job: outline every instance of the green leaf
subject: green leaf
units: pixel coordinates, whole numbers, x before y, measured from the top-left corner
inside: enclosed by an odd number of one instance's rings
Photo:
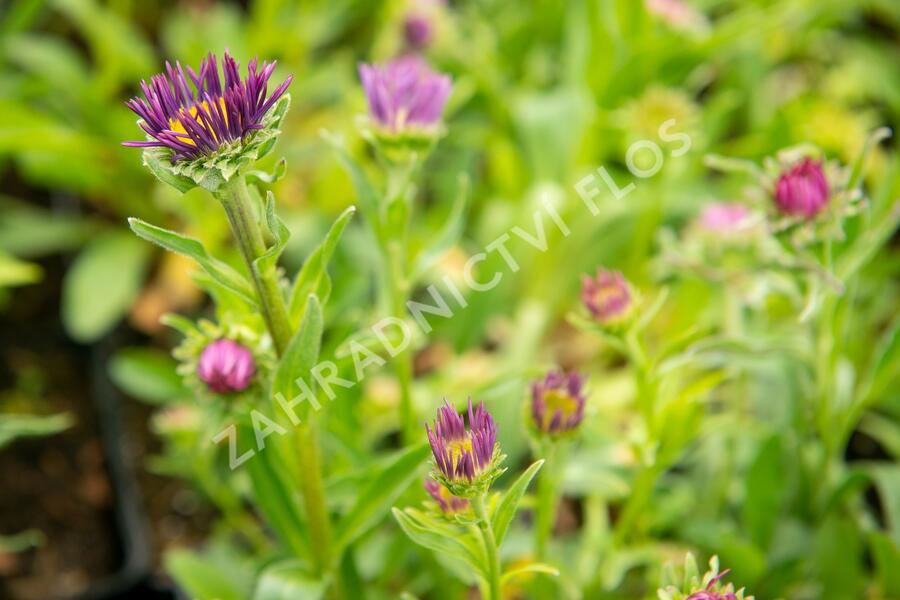
[[[429,452],[429,448],[426,442],[399,452],[380,470],[370,475],[368,484],[359,492],[356,502],[338,524],[335,535],[338,554],[357,538],[379,522],[386,514],[391,505],[421,474],[421,468]]]
[[[276,164],[272,174],[261,170],[250,170],[245,173],[247,182],[249,183],[256,182],[268,184],[273,184],[283,178],[286,173],[286,161],[283,157]]]
[[[460,176],[459,187],[449,214],[445,221],[444,227],[434,236],[434,241],[430,244],[417,256],[414,271],[413,280],[431,268],[461,236],[465,225],[466,209],[466,201],[469,185],[468,179],[464,176]]]
[[[265,209],[266,223],[270,233],[275,240],[275,244],[266,250],[264,254],[254,260],[254,266],[259,272],[264,274],[275,270],[279,258],[290,236],[290,231],[280,219],[275,212],[275,208],[276,202],[273,194],[270,190],[267,194]]]
[[[134,233],[145,240],[152,242],[172,252],[193,258],[214,280],[239,296],[251,305],[256,306],[255,294],[247,279],[227,264],[210,256],[201,241],[147,223],[137,218],[128,218],[129,225]]]
[[[559,576],[559,570],[549,565],[542,563],[531,563],[509,570],[502,575],[501,582],[505,584],[507,582],[522,575],[532,573],[541,573],[553,576]]]
[[[0,414],[0,450],[18,439],[28,437],[37,437],[55,434],[66,429],[72,425],[74,421],[70,415],[66,413],[45,416],[22,414]]]
[[[295,560],[284,560],[267,567],[261,572],[252,600],[318,600],[324,596],[327,586],[325,582],[310,575],[304,568],[303,564]]]
[[[478,544],[473,543],[472,539],[456,527],[440,522],[435,518],[412,508],[408,508],[402,511],[393,507],[392,513],[403,531],[414,543],[429,549],[440,555],[447,555],[462,561],[469,566],[476,572],[483,572],[486,567],[486,563],[483,553]]]
[[[34,529],[28,529],[18,533],[7,535],[0,535],[0,553],[16,553],[41,546],[45,543],[46,539],[44,535],[41,531]]]
[[[309,294],[303,320],[288,345],[277,367],[272,383],[271,396],[274,400],[279,393],[286,400],[291,400],[297,393],[296,382],[297,378],[306,378],[315,364],[318,358],[323,330],[323,317],[320,304],[315,294]]]
[[[753,541],[760,548],[767,548],[780,515],[787,482],[782,457],[781,440],[776,434],[761,444],[757,454],[746,475],[743,519]]]
[[[167,552],[164,558],[165,568],[188,594],[190,597],[206,600],[246,600],[246,594],[241,583],[231,569],[212,558],[191,551],[178,549]]]
[[[186,393],[181,378],[176,372],[176,361],[167,354],[156,349],[134,347],[120,350],[112,358],[109,363],[109,373],[114,383],[131,396],[152,403],[165,403],[184,397]]]
[[[348,222],[355,213],[355,207],[350,206],[335,220],[323,241],[310,255],[296,277],[291,294],[289,309],[289,313],[292,323],[298,323],[303,317],[304,300],[312,293],[324,299],[324,295],[320,293],[326,285],[327,277],[326,267]]]
[[[883,597],[887,598],[900,597],[900,570],[896,569],[900,562],[900,547],[886,534],[876,531],[869,534],[869,544],[876,568]]]
[[[537,460],[526,471],[522,473],[503,495],[494,511],[491,519],[495,538],[498,546],[502,543],[510,524],[516,513],[519,504],[529,484],[543,464],[544,460]]]
[[[149,248],[124,231],[112,231],[93,240],[78,256],[64,278],[62,298],[62,316],[64,325],[71,336],[81,342],[93,341],[109,331],[125,314],[139,293],[150,258]]]
[[[247,460],[244,466],[250,477],[254,500],[272,529],[294,554],[301,557],[309,556],[309,550],[305,535],[307,528],[298,498],[291,483],[288,479],[288,474],[276,446],[268,447],[258,452]],[[247,426],[240,428],[240,439],[254,439],[253,429]]]
[[[39,281],[42,276],[42,271],[39,266],[19,260],[0,251],[0,288],[17,286],[30,284]]]
[[[362,167],[350,156],[345,147],[342,139],[324,130],[322,136],[335,152],[339,161],[350,176],[357,196],[357,201],[361,207],[366,218],[373,219],[379,214],[379,196]]]
[[[185,193],[198,186],[194,180],[188,177],[179,174],[173,171],[170,158],[167,153],[157,148],[147,148],[142,154],[143,163],[157,179],[183,193]]]

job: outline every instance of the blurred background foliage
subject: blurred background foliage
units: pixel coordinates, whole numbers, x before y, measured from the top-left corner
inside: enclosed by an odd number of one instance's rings
[[[815,477],[804,399],[812,385],[803,352],[809,337],[790,299],[772,300],[749,326],[779,352],[726,352],[718,357],[717,379],[694,390],[708,415],[671,414],[685,425],[672,446],[674,467],[664,474],[630,544],[616,552],[580,541],[602,531],[607,507],[614,509],[631,493],[634,459],[629,450],[631,380],[611,350],[566,325],[564,316],[577,305],[580,275],[601,264],[620,269],[652,298],[662,285],[655,260],[659,230],[682,227],[707,201],[740,199],[750,180],[713,174],[702,163],[707,152],[757,160],[785,146],[808,141],[850,164],[874,127],[900,125],[900,4],[894,0],[697,0],[692,20],[668,20],[636,0],[452,1],[436,13],[437,34],[426,55],[435,67],[454,76],[447,134],[428,161],[413,236],[421,247],[442,228],[463,185],[467,201],[462,235],[431,269],[427,277],[458,276],[466,259],[514,225],[533,230],[532,212],[549,197],[573,228],[566,238],[551,230],[549,253],[510,242],[522,268],[489,293],[471,295],[469,308],[437,326],[417,356],[416,400],[426,416],[440,397],[484,399],[499,418],[501,443],[515,465],[529,458],[520,412],[528,380],[552,364],[591,372],[591,417],[565,476],[568,518],[557,540],[573,585],[593,598],[632,598],[651,593],[659,565],[689,548],[718,555],[758,598],[900,598],[900,468],[894,462],[900,450],[897,329],[900,252],[890,243],[868,261],[839,324],[850,385],[875,381],[865,409],[850,421],[841,451],[867,467],[826,490]],[[356,63],[390,58],[401,50],[406,1],[15,0],[0,7],[0,301],[41,277],[41,260],[60,253],[66,258],[60,317],[72,339],[95,343],[124,322],[148,337],[149,348],[123,350],[112,362],[111,375],[129,394],[164,407],[184,398],[166,351],[176,341],[157,321],[168,311],[202,314],[206,308],[187,261],[155,250],[126,231],[125,217],[136,216],[199,238],[211,249],[228,255],[227,230],[214,200],[200,188],[182,196],[158,183],[141,165],[139,152],[119,145],[139,133],[123,101],[168,60],[194,65],[209,51],[278,60],[276,80],[293,73],[292,105],[275,155],[285,156],[290,169],[273,188],[292,233],[283,267],[293,274],[339,212],[355,201],[352,184],[321,135],[323,129],[344,139],[352,154],[365,163],[369,152],[354,126],[366,103],[356,77]],[[396,385],[388,371],[373,376],[328,410],[327,445],[336,496],[395,431]],[[600,214],[590,219],[573,186],[602,164],[620,181],[628,181],[624,152],[636,139],[658,140],[658,126],[672,117],[693,142],[689,154],[672,159],[623,202],[603,201]],[[357,222],[349,227],[331,267],[334,290],[327,308],[331,351],[378,316],[372,312],[374,269],[370,242]],[[708,330],[720,322],[726,294],[719,286],[688,278],[670,280],[671,294],[650,335],[662,346],[694,327]],[[408,548],[393,556],[382,552],[398,545],[395,532],[372,535],[356,553],[363,579],[390,588],[398,579],[425,596],[456,598],[457,588],[405,569],[428,558]],[[900,166],[892,142],[876,149],[865,171],[874,222],[889,218],[900,193]],[[197,479],[199,468],[172,443],[154,468]],[[165,435],[173,428],[171,406],[154,425]],[[499,255],[491,254],[482,272],[507,271]],[[510,557],[519,556],[528,538],[512,535]],[[191,570],[193,563],[177,554],[169,568]]]

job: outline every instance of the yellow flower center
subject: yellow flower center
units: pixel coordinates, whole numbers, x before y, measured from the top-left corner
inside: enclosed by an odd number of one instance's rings
[[[542,427],[548,428],[557,412],[561,412],[563,421],[567,419],[577,411],[578,405],[577,400],[565,392],[560,390],[549,390],[544,395],[543,399],[547,408],[543,417]]]
[[[199,115],[200,108],[209,115],[210,111],[209,102],[205,101],[192,105],[189,110],[189,114],[200,126],[206,128],[205,123]],[[169,125],[170,130],[176,133],[183,134],[187,133],[178,115],[170,120]],[[227,115],[224,97],[220,97],[218,101],[219,107],[227,125]],[[189,137],[181,137],[180,140],[189,145],[196,145],[194,141]],[[217,142],[221,141],[216,138],[215,132],[210,129],[210,134],[215,138]]]
[[[470,437],[466,436],[464,439],[450,442],[449,447],[453,469],[455,470],[463,454],[472,452],[472,443]]]

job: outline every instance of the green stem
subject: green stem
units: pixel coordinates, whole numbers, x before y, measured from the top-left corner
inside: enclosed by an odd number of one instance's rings
[[[223,191],[217,195],[227,215],[240,250],[250,272],[259,300],[265,322],[279,357],[283,355],[293,335],[284,297],[274,270],[263,271],[257,268],[256,262],[267,250],[258,218],[254,209],[254,202],[243,176],[237,176],[225,184]],[[331,522],[325,498],[319,447],[314,427],[307,424],[297,428],[296,435],[301,473],[300,489],[306,511],[314,563],[321,576],[333,567]],[[332,597],[340,597],[339,575],[336,570]]]
[[[259,299],[261,311],[279,356],[283,354],[293,335],[283,295],[274,272],[264,273],[257,268],[255,261],[266,252],[266,248],[262,231],[255,213],[252,199],[243,176],[236,176],[226,183],[223,191],[218,194],[230,223],[231,228],[252,278]]]
[[[498,551],[496,541],[491,523],[487,513],[484,496],[479,496],[471,499],[471,503],[475,515],[479,521],[478,525],[480,530],[488,562],[488,583],[489,596],[484,600],[501,600],[501,592],[500,579],[501,575]]]
[[[535,545],[536,557],[539,562],[543,562],[546,556],[548,542],[551,536],[557,508],[558,500],[556,469],[556,444],[551,441],[541,443],[541,455],[545,461],[543,469],[538,478],[537,487],[537,500],[535,530]]]

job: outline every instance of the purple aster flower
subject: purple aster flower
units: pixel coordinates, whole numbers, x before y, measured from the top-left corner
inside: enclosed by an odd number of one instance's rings
[[[775,191],[775,201],[779,209],[785,214],[799,216],[810,219],[819,213],[826,205],[829,199],[830,188],[822,168],[822,163],[809,158],[805,158],[783,173],[778,180]]]
[[[227,393],[243,391],[249,386],[255,373],[255,363],[251,351],[245,347],[231,340],[221,339],[208,344],[201,354],[198,366],[198,375],[214,393]]]
[[[367,98],[370,117],[384,129],[396,133],[409,129],[427,130],[436,128],[440,122],[452,85],[449,77],[432,71],[422,58],[412,55],[405,55],[381,65],[360,64],[359,69],[360,78]]]
[[[404,36],[407,46],[413,50],[419,51],[425,49],[431,44],[433,37],[433,29],[431,20],[428,16],[415,12],[409,12],[405,17],[403,25]]]
[[[629,284],[620,272],[599,268],[595,279],[583,274],[581,298],[583,303],[595,320],[604,325],[610,325],[617,324],[625,320],[631,314],[634,302]]]
[[[263,128],[263,118],[284,93],[292,80],[291,75],[269,95],[268,84],[276,63],[259,63],[257,59],[249,61],[247,78],[241,79],[238,64],[226,50],[223,60],[224,83],[220,75],[216,57],[211,53],[200,64],[199,74],[189,67],[183,68],[179,62],[174,67],[166,62],[166,73],[153,76],[149,84],[142,80],[141,87],[144,97],[135,97],[125,104],[140,117],[139,125],[151,139],[144,141],[125,141],[123,145],[133,147],[162,147],[172,150],[172,161],[214,153],[226,144],[243,139],[255,131]]]
[[[426,423],[426,430],[433,454],[436,472],[449,483],[474,484],[491,470],[497,445],[496,441],[497,429],[492,417],[485,409],[482,401],[474,411],[471,398],[468,402],[468,430],[466,429],[464,420],[446,400],[439,409],[432,430]]]
[[[539,380],[532,383],[531,415],[535,428],[543,434],[556,435],[567,433],[577,428],[583,418],[586,399],[584,392],[585,379],[577,373],[566,374],[559,370],[549,372],[543,380]]]
[[[746,221],[750,214],[749,210],[746,206],[736,203],[711,203],[704,208],[700,216],[700,222],[704,229],[711,232],[723,234],[732,233],[741,229],[741,227]]]
[[[443,513],[449,516],[464,511],[469,508],[469,500],[455,496],[449,492],[446,487],[431,479],[425,479],[424,486],[427,492],[438,505]]]

